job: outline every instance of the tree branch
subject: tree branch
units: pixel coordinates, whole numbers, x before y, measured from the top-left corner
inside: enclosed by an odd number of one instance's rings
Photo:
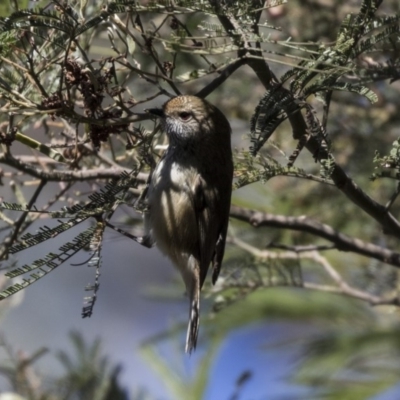
[[[255,227],[267,226],[284,229],[288,229],[305,232],[321,237],[335,244],[336,248],[341,251],[350,251],[365,256],[373,258],[394,266],[400,267],[400,253],[395,252],[385,248],[369,243],[363,241],[357,238],[350,237],[335,230],[330,226],[316,221],[306,217],[289,217],[281,215],[276,215],[249,210],[232,205],[230,215],[237,219],[248,223]]]
[[[89,170],[76,171],[45,171],[28,164],[22,161],[23,156],[19,159],[6,154],[0,154],[0,163],[8,165],[18,170],[40,179],[51,181],[63,182],[84,181],[98,179],[103,179],[118,178],[122,172],[126,170],[126,168],[111,168],[107,169],[103,168],[97,168]],[[139,173],[137,177],[138,181],[145,183],[147,180],[147,174],[143,173]]]

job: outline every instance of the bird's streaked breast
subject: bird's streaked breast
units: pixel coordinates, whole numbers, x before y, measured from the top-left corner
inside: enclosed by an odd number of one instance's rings
[[[193,206],[191,188],[191,177],[195,174],[189,174],[181,168],[179,164],[174,162],[170,164],[166,163],[166,160],[162,160],[153,174],[152,181],[149,190],[148,200],[149,204],[149,215],[147,216],[152,234],[162,252],[173,258],[177,256],[174,252],[174,248],[182,251],[192,252],[197,240],[196,232],[197,226],[195,211]]]

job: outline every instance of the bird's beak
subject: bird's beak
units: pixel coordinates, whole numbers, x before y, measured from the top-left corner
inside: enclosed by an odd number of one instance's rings
[[[148,113],[158,117],[163,118],[165,117],[164,111],[161,109],[155,108],[151,108],[153,109],[146,109],[145,111]]]

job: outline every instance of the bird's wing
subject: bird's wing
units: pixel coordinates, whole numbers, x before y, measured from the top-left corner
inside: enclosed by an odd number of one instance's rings
[[[229,221],[231,198],[233,171],[233,164],[231,170],[226,170],[226,175],[220,177],[220,185],[219,185],[222,195],[220,194],[218,202],[218,207],[214,214],[218,222],[218,228],[215,238],[214,252],[212,256],[212,283],[215,284],[220,272],[222,262],[224,255],[226,239]]]
[[[193,189],[194,201],[194,205],[197,223],[198,237],[198,251],[200,274],[200,288],[202,287],[215,250],[218,237],[218,217],[216,214],[216,194],[207,184],[201,175],[197,175]]]
[[[215,251],[212,260],[212,283],[215,284],[220,272],[222,262],[224,255],[227,231],[229,220],[229,212],[227,214],[222,216],[222,224],[219,233],[215,248]],[[229,205],[225,208],[229,211]]]

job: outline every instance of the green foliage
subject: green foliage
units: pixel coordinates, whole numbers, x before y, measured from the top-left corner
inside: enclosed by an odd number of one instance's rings
[[[294,100],[291,94],[272,89],[273,90],[267,92],[260,101],[255,110],[255,112],[251,119],[251,124],[250,128],[251,132],[250,137],[252,144],[251,151],[253,155],[255,155],[281,123],[288,118],[288,116],[298,110],[299,106]]]
[[[361,328],[347,327],[345,333],[340,333],[335,329],[328,329],[326,333],[313,336],[302,345],[302,353],[301,357],[302,367],[296,377],[296,382],[313,386],[326,399],[349,399],[353,400],[369,398],[380,393],[388,387],[398,382],[398,358],[399,354],[398,327],[394,327],[389,330],[378,328],[372,324]]]
[[[376,168],[380,171],[372,175],[371,179],[375,179],[384,177],[393,179],[398,180],[400,176],[400,138],[399,140],[394,141],[391,149],[389,155],[385,156],[381,156],[377,151],[373,162],[377,164]]]
[[[29,0],[18,0],[18,2],[11,1],[0,4],[0,15],[1,17],[5,17],[11,14],[12,11],[15,11],[15,5],[17,5],[22,9],[28,8],[28,4]]]
[[[71,333],[71,340],[74,346],[76,353],[74,358],[64,351],[59,352],[57,357],[65,369],[65,375],[58,380],[57,385],[60,389],[60,398],[65,400],[77,398],[99,400],[123,400],[128,399],[126,392],[118,385],[118,377],[120,370],[118,366],[110,368],[108,359],[101,354],[101,348],[99,339],[94,340],[90,345],[84,341],[81,335],[76,333]]]
[[[39,350],[29,357],[22,358],[14,355],[8,345],[7,349],[9,358],[7,362],[8,366],[2,366],[0,372],[10,383],[13,393],[17,398],[33,400],[70,400],[74,399],[91,400],[133,400],[120,385],[119,381],[120,366],[111,366],[107,357],[103,355],[99,339],[95,339],[92,344],[87,343],[79,333],[71,332],[70,337],[75,354],[72,355],[62,350],[55,356],[65,371],[60,377],[47,377],[43,379],[36,366],[37,361],[45,356],[49,357],[48,351],[44,349]],[[38,374],[32,376],[33,371]],[[17,397],[17,394],[24,397]]]
[[[383,18],[375,15],[375,5],[364,2],[360,8],[359,14],[346,17],[340,29],[334,45],[330,47],[320,46],[317,51],[311,54],[308,61],[301,61],[298,67],[292,68],[282,76],[281,83],[290,82],[290,92],[271,90],[266,93],[258,105],[252,118],[251,127],[251,139],[253,143],[252,151],[256,153],[263,145],[277,128],[290,114],[295,112],[301,103],[312,95],[326,94],[336,90],[352,92],[365,97],[372,103],[378,102],[378,97],[372,90],[360,83],[352,83],[340,80],[347,80],[349,76],[361,82],[373,82],[376,78],[374,70],[365,71],[357,66],[357,56],[378,50],[383,46],[387,45],[395,49],[398,38],[399,25],[397,16]],[[383,79],[381,74],[378,79]]]

